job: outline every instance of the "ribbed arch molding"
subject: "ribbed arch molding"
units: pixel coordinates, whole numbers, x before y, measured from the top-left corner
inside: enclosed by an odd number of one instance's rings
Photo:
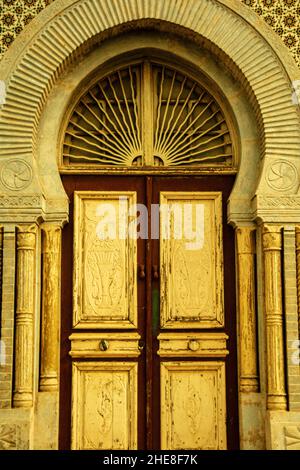
[[[89,40],[105,30],[135,20],[151,18],[161,20],[185,27],[201,35],[222,50],[239,68],[255,95],[263,122],[265,155],[277,157],[297,157],[300,152],[300,132],[298,111],[292,100],[291,80],[299,78],[288,58],[284,67],[282,61],[284,50],[279,46],[279,42],[265,24],[237,0],[78,0],[56,0],[30,24],[30,28],[25,29],[4,57],[0,66],[0,77],[7,80],[7,98],[0,115],[0,130],[2,143],[0,153],[2,157],[32,155],[39,117],[47,96],[54,82],[68,62],[68,57]],[[272,48],[269,43],[270,41],[276,45]]]

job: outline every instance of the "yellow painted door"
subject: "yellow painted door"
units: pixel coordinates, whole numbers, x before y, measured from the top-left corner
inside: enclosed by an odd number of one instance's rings
[[[73,256],[73,278],[71,295],[68,288],[67,272],[63,279],[63,298],[72,295],[72,303],[65,301],[66,312],[71,305],[72,324],[68,334],[69,342],[65,350],[69,358],[61,361],[66,378],[71,370],[70,440],[72,449],[225,449],[234,447],[232,436],[226,430],[236,428],[236,401],[229,407],[228,397],[235,400],[236,388],[234,351],[229,353],[229,337],[234,326],[234,298],[225,286],[234,283],[234,258],[228,250],[224,252],[223,233],[228,239],[228,227],[224,228],[224,207],[229,186],[210,179],[149,177],[99,178],[91,183],[88,177],[73,178],[68,190],[72,205],[73,224],[64,239],[65,250],[70,249],[71,241]],[[141,228],[141,207],[137,217],[136,202],[146,206],[147,232]],[[69,416],[62,403],[61,408],[62,416]],[[227,247],[233,247],[232,240],[226,240]],[[160,217],[156,218],[158,204],[160,208]],[[68,386],[64,375],[61,380]],[[227,307],[232,304],[232,313]],[[233,276],[229,281],[228,273]]]
[[[67,400],[62,397],[61,414],[71,421],[70,437],[64,437],[63,448],[69,445],[73,449],[136,449],[142,445],[138,427],[138,413],[143,401],[137,396],[141,394],[143,367],[141,339],[144,326],[141,312],[143,291],[143,285],[138,286],[138,256],[144,256],[144,241],[137,240],[136,234],[137,230],[135,209],[137,203],[144,202],[144,181],[140,180],[136,183],[134,179],[115,179],[107,177],[91,184],[82,178],[76,188],[70,184],[69,194],[71,203],[71,226],[67,226],[62,248],[73,252],[72,275],[72,290],[68,290],[70,272],[63,274],[63,319],[62,330],[68,332],[68,339],[62,341],[63,346],[68,341],[68,359],[62,360],[62,380],[65,385],[64,396],[70,379],[71,383],[71,403],[69,413],[65,409]]]
[[[222,229],[222,192],[187,191],[160,191],[161,216],[160,221],[160,325],[159,342],[161,393],[161,449],[226,449],[226,407],[225,358],[228,353],[226,346],[227,335],[222,331],[224,327],[223,256]]]

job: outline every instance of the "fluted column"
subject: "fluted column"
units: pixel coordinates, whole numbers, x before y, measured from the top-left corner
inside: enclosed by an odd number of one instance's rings
[[[255,245],[253,235],[254,228],[249,227],[238,227],[236,231],[237,260],[238,276],[238,303],[239,325],[239,387],[241,392],[257,392],[259,388],[257,364],[257,354],[255,292]]]
[[[0,307],[2,304],[2,291],[3,273],[3,229],[4,228],[0,227]]]
[[[61,230],[60,226],[52,224],[44,224],[42,227],[42,249],[43,263],[42,286],[42,317],[41,340],[41,358],[40,381],[40,391],[51,391],[58,390],[59,356],[60,307],[60,278],[61,256]]]
[[[263,226],[263,233],[264,269],[264,285],[265,307],[266,331],[267,365],[267,408],[270,410],[285,410],[287,406],[285,387],[284,347],[283,340],[283,319],[282,296],[281,254],[282,246],[282,239],[281,228],[277,226]]]
[[[296,227],[296,232],[295,230],[296,238],[296,261],[297,279],[297,293],[298,313],[298,329],[300,332],[300,227]]]
[[[35,258],[36,236],[36,226],[22,226],[17,228],[17,297],[16,308],[15,331],[15,383],[13,397],[13,405],[16,407],[28,407],[32,406],[33,398],[33,354],[34,302],[35,280]]]

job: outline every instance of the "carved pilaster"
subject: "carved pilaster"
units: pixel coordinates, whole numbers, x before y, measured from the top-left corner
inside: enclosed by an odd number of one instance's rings
[[[35,258],[36,236],[36,226],[22,226],[17,228],[17,298],[16,311],[15,334],[15,382],[13,398],[13,403],[15,407],[31,407],[33,399],[33,332],[34,300],[35,278]]]
[[[300,227],[296,227],[295,236],[296,234],[296,260],[297,280],[297,295],[298,313],[298,330],[300,333]]]
[[[263,233],[264,269],[264,285],[265,307],[266,331],[267,365],[267,408],[271,410],[285,410],[287,405],[285,386],[284,349],[283,340],[283,320],[282,297],[281,255],[282,245],[282,239],[281,228],[277,226],[263,226]]]
[[[257,364],[256,316],[255,303],[255,248],[253,228],[247,227],[236,228],[237,263],[238,271],[238,301],[239,323],[239,383],[240,391],[245,392],[257,392],[259,388]]]
[[[0,227],[0,311],[1,313],[2,299],[2,293],[3,275],[3,227]]]
[[[41,358],[40,381],[40,391],[49,391],[58,390],[59,356],[59,350],[60,312],[60,278],[61,256],[61,229],[58,225],[48,224],[42,225],[42,249],[43,263],[42,286],[42,316],[41,339]]]

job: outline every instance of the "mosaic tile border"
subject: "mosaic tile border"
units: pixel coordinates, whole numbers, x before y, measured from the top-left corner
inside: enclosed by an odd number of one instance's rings
[[[272,27],[281,38],[290,51],[298,66],[300,67],[300,0],[240,0],[246,5],[252,9],[265,20],[268,25]],[[42,10],[55,0],[0,0],[0,58],[16,37],[29,22]]]

